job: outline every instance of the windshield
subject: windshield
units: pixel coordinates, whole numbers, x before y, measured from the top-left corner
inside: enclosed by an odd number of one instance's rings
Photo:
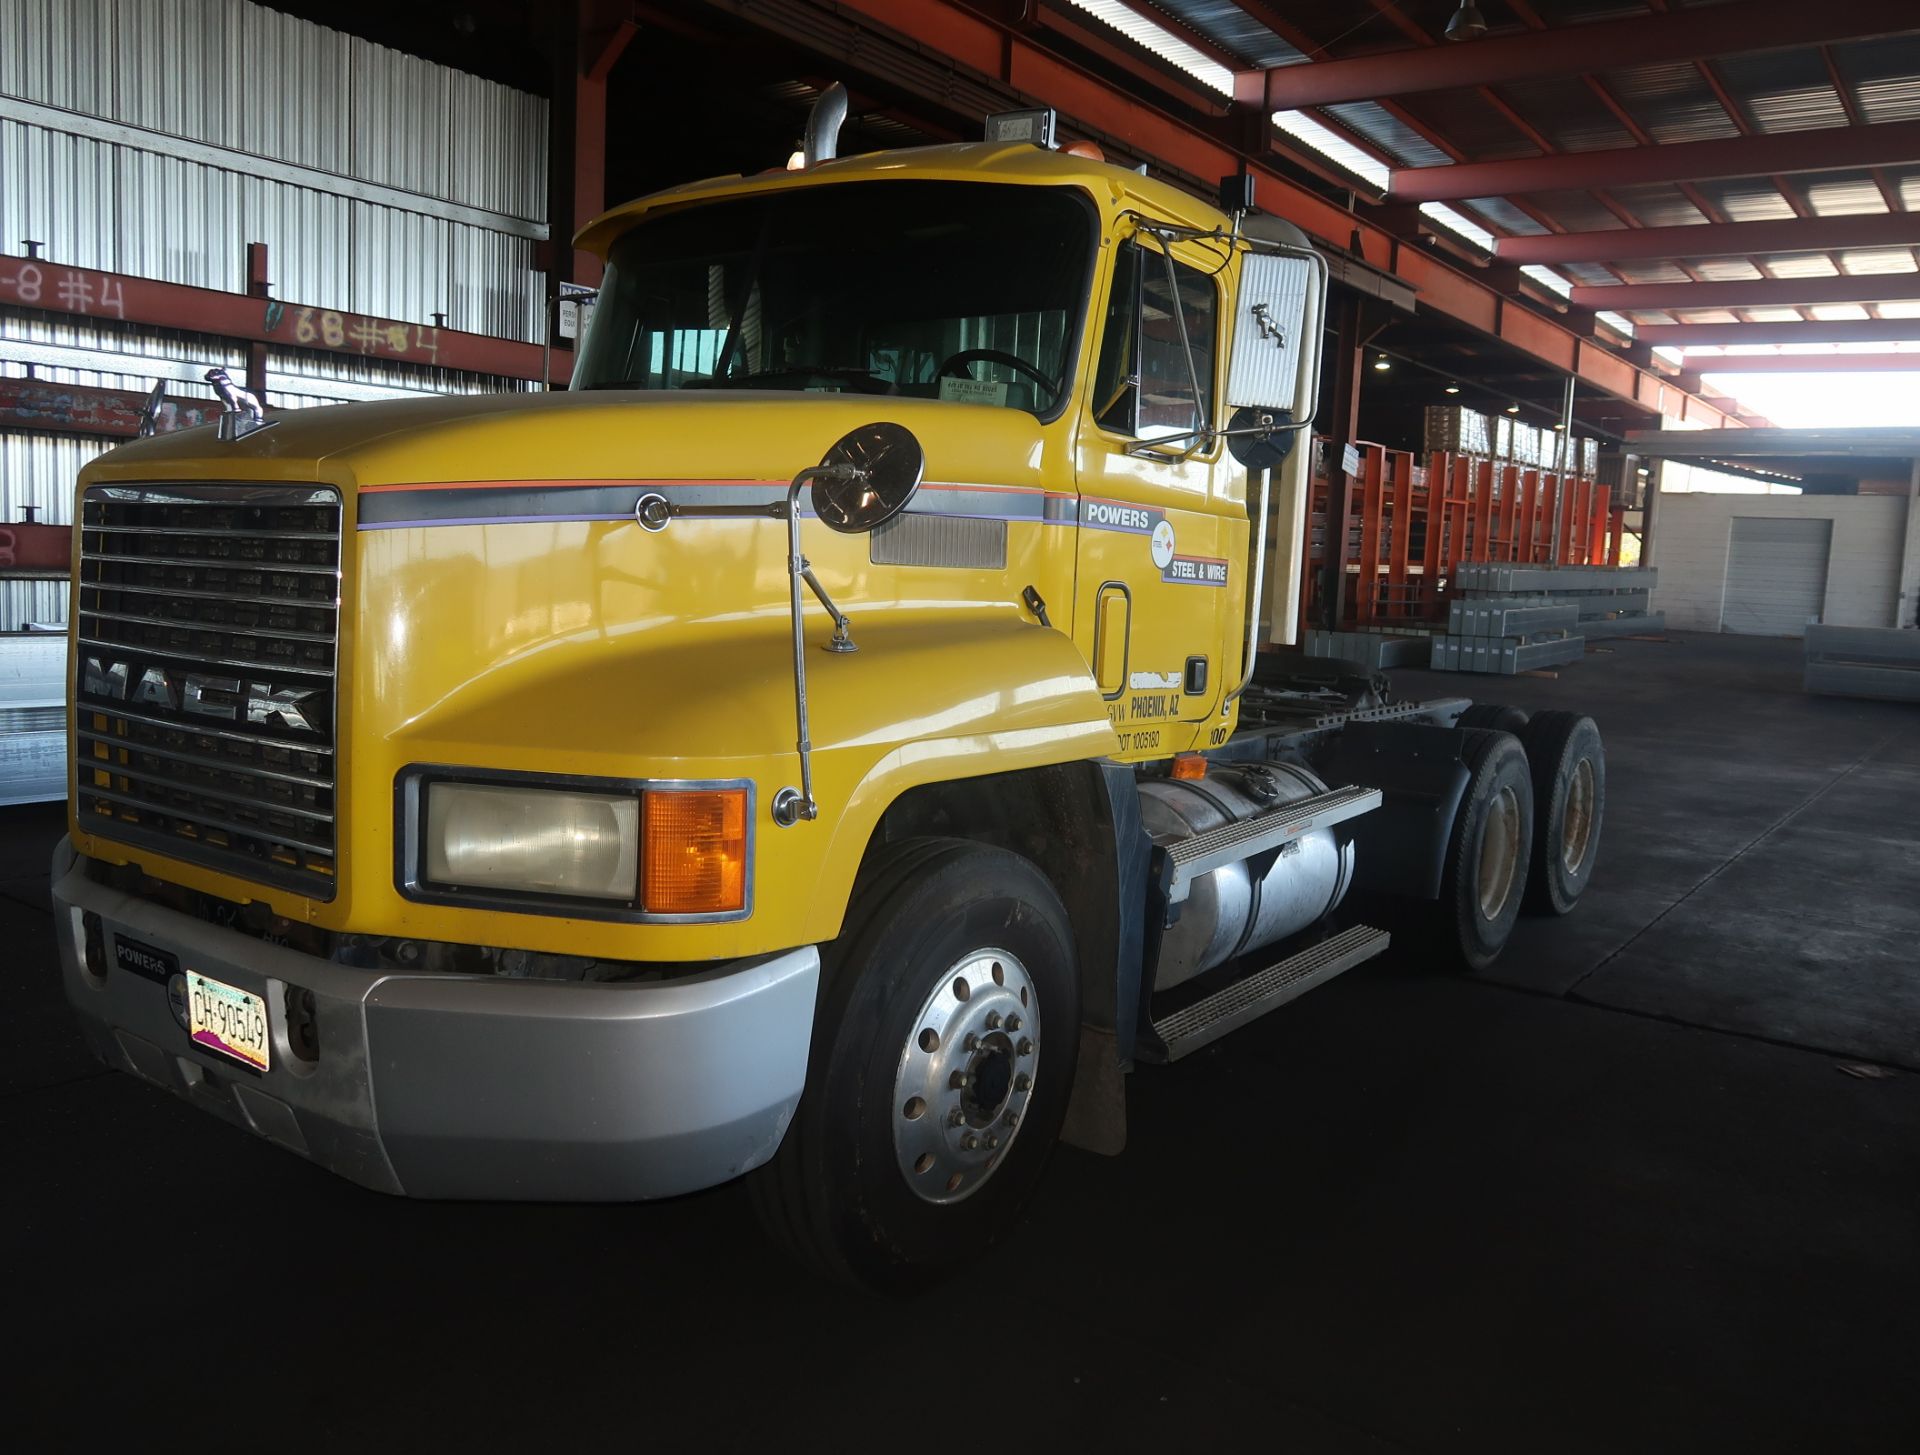
[[[614,243],[601,295],[576,368],[573,388],[592,389],[756,388],[910,396],[1001,405],[1051,419],[1066,402],[1094,243],[1092,206],[1066,188],[953,182],[885,181],[810,187],[708,204],[642,222]]]

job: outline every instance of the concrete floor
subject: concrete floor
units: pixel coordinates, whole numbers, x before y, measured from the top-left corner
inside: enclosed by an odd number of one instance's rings
[[[44,863],[61,823],[57,810],[0,810],[0,1122],[13,1170],[0,1186],[9,1255],[9,1428],[99,1435],[112,1426],[308,1450],[349,1441],[551,1447],[610,1436],[633,1448],[916,1445],[1016,1439],[1021,1449],[1198,1445],[1309,1451],[1911,1451],[1920,1438],[1920,1102],[1920,709],[1803,696],[1793,643],[1677,635],[1668,643],[1620,642],[1549,681],[1397,675],[1406,695],[1472,692],[1592,711],[1611,749],[1608,816],[1596,884],[1569,920],[1526,923],[1499,968],[1477,979],[1436,972],[1410,943],[1182,1064],[1133,1078],[1131,1149],[1113,1161],[1063,1148],[1028,1221],[968,1278],[913,1305],[882,1303],[797,1277],[761,1241],[737,1188],[635,1208],[408,1204],[361,1191],[87,1059],[68,1023],[54,974]]]

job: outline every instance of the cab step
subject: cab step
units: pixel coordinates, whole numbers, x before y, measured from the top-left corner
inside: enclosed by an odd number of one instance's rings
[[[1166,846],[1162,861],[1163,891],[1168,905],[1184,902],[1196,880],[1218,869],[1281,846],[1308,833],[1363,814],[1379,806],[1383,795],[1378,788],[1351,786],[1304,797]]]
[[[1153,1037],[1139,1049],[1140,1059],[1158,1063],[1174,1062],[1384,951],[1391,942],[1386,931],[1358,924],[1306,948],[1265,969],[1253,973],[1152,1024]]]

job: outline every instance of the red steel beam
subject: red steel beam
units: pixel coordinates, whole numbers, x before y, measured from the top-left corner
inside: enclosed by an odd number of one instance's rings
[[[43,379],[0,378],[0,420],[10,428],[119,439],[135,437],[148,396],[142,393],[51,383]],[[157,432],[168,432],[214,422],[223,410],[220,401],[209,392],[201,398],[164,397],[156,414]]]
[[[1882,352],[1872,353],[1769,354],[1747,355],[1686,355],[1685,368],[1702,374],[1804,374],[1889,372],[1920,373],[1920,352]]]
[[[232,339],[531,380],[543,378],[543,349],[538,345],[235,293],[62,265],[42,260],[0,253],[0,304],[56,312],[95,320],[218,335]],[[556,349],[550,362],[554,383],[564,382],[570,373],[571,355]]]
[[[1568,26],[1540,32],[1496,36],[1437,49],[1400,50],[1258,72],[1269,109],[1292,109],[1475,86],[1707,58],[1750,51],[1820,45],[1831,41],[1897,34],[1920,28],[1920,15],[1909,0],[1826,0],[1819,5],[1800,0],[1750,0],[1744,4]]]
[[[1783,307],[1920,300],[1920,273],[1899,273],[1790,278],[1769,277],[1747,280],[1678,283],[1574,286],[1569,300],[1576,307],[1622,311],[1676,311],[1763,307]]]
[[[1920,245],[1920,213],[1897,213],[1614,229],[1498,239],[1494,250],[1497,260],[1517,264],[1607,263],[1621,260],[1699,258],[1867,247],[1898,247]]]
[[[1453,201],[1545,191],[1584,190],[1758,175],[1777,176],[1814,171],[1920,163],[1920,120],[1642,146],[1475,163],[1395,169],[1390,176],[1390,200],[1410,202]]]
[[[1890,319],[1722,323],[1718,324],[1645,325],[1636,329],[1636,342],[1652,347],[1725,346],[1750,344],[1920,342],[1920,319]]]

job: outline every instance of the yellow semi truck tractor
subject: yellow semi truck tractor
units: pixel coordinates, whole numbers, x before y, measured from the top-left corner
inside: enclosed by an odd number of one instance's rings
[[[982,1247],[1015,1217],[1057,1139],[1118,1151],[1128,1069],[1180,1057],[1385,948],[1356,906],[1379,907],[1446,956],[1479,967],[1499,953],[1525,900],[1566,912],[1596,860],[1605,762],[1588,718],[1390,698],[1372,673],[1255,650],[1263,619],[1294,620],[1327,270],[1300,234],[1091,158],[1005,140],[835,159],[831,113],[811,125],[804,167],[684,185],[609,212],[578,240],[607,259],[606,282],[567,392],[343,406],[267,416],[229,383],[220,424],[124,444],[78,482],[72,607],[71,828],[53,868],[65,991],[102,1059],[372,1189],[427,1198],[643,1200],[748,1177],[770,1230],[804,1256],[873,1284],[926,1276]]]

